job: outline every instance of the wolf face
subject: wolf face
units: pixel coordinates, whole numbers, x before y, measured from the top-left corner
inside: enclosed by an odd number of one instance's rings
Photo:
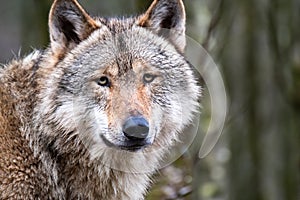
[[[197,109],[197,99],[199,95],[199,88],[188,63],[182,55],[185,44],[184,34],[185,16],[183,5],[181,1],[155,1],[144,15],[135,18],[119,19],[90,18],[76,1],[70,1],[56,0],[50,14],[50,31],[52,55],[57,57],[58,62],[45,83],[46,95],[42,97],[43,101],[38,109],[43,111],[39,118],[43,118],[49,124],[55,124],[56,132],[63,132],[64,141],[70,141],[70,138],[80,138],[88,148],[92,149],[91,153],[94,158],[104,157],[107,152],[112,151],[116,154],[124,155],[124,152],[136,153],[157,151],[160,156],[177,138],[177,134],[191,121],[193,114]]]

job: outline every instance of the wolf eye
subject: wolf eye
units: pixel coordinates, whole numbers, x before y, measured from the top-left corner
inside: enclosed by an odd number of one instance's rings
[[[147,73],[145,74],[144,74],[143,78],[143,82],[146,83],[151,83],[156,77],[156,76],[152,74]]]
[[[104,87],[110,87],[110,82],[108,78],[109,77],[104,76],[100,77],[97,81],[97,84]]]

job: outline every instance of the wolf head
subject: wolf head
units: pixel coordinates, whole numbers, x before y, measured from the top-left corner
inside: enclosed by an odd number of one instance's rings
[[[77,143],[83,143],[90,149],[91,158],[111,160],[115,156],[129,155],[134,157],[136,155],[155,162],[172,143],[185,126],[189,124],[197,108],[197,100],[199,96],[199,89],[191,68],[183,55],[185,44],[185,14],[183,2],[179,0],[155,0],[145,14],[137,17],[121,19],[115,18],[91,18],[75,0],[55,0],[50,13],[49,26],[51,43],[50,52],[53,60],[57,60],[54,67],[49,67],[44,85],[45,92],[42,96],[41,108],[43,124],[49,124],[47,136],[51,135],[62,142],[62,146],[72,144],[70,149],[75,148]],[[151,155],[145,155],[151,151]],[[129,158],[128,163],[132,163]]]

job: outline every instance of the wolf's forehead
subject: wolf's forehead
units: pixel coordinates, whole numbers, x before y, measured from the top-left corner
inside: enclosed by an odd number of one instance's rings
[[[130,71],[137,73],[144,70],[149,70],[158,68],[162,65],[167,65],[171,60],[173,56],[179,54],[174,47],[163,38],[155,34],[149,30],[135,25],[136,18],[127,18],[123,19],[113,18],[107,19],[99,18],[99,20],[105,26],[94,32],[86,44],[83,59],[91,63],[91,56],[96,68],[101,67],[101,71],[105,70],[106,71],[113,75],[117,75],[121,76],[127,72]]]
[[[119,65],[117,64],[111,65],[106,67],[104,73],[108,74],[115,77],[118,77],[126,75],[139,74],[150,69],[150,67],[146,64],[140,60],[132,60],[130,64],[128,63]]]
[[[134,24],[135,24],[136,18],[97,18],[98,21],[109,29],[109,31],[113,34],[117,34],[125,31],[131,29]]]

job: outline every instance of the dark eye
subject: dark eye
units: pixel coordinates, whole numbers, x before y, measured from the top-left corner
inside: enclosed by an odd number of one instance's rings
[[[97,81],[97,84],[104,87],[110,87],[110,82],[108,78],[109,77],[104,76],[100,77]]]
[[[147,73],[145,74],[144,74],[143,78],[143,82],[146,83],[151,83],[156,77],[156,76],[152,74]]]

